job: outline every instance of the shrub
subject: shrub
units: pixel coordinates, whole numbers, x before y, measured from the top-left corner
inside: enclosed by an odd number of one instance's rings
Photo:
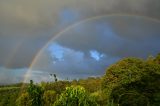
[[[54,103],[56,99],[56,92],[52,90],[47,90],[49,91],[45,91],[43,97],[44,102],[44,106],[52,106],[53,102]]]
[[[17,106],[31,106],[31,100],[29,99],[29,95],[26,91],[26,93],[22,93],[21,95],[16,101]]]
[[[97,106],[97,104],[93,98],[89,96],[83,87],[79,86],[73,86],[69,87],[66,87],[66,90],[60,95],[59,100],[58,98],[54,104],[54,106]]]
[[[27,91],[29,95],[29,98],[31,101],[32,106],[42,106],[43,102],[43,98],[42,100],[43,96],[43,92],[44,92],[42,88],[40,86],[36,85],[34,85],[32,80],[31,79],[30,84],[27,90]]]

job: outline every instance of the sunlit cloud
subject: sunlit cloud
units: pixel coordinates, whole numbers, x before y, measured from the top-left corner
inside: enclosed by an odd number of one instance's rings
[[[99,61],[103,56],[104,58],[104,54],[100,54],[100,53],[94,50],[91,50],[90,53],[91,57],[95,59],[97,61]]]

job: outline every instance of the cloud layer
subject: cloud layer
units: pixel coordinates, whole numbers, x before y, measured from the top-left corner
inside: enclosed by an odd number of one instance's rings
[[[158,45],[159,45],[160,35],[160,23],[151,19],[145,18],[147,17],[135,16],[120,16],[116,15],[114,16],[104,17],[86,22],[79,25],[78,26],[71,29],[62,34],[57,40],[59,43],[67,47],[85,52],[87,52],[90,50],[96,50],[102,53],[117,57],[135,56],[145,58],[149,55],[155,55],[159,52],[160,48]]]
[[[30,0],[16,0],[12,1],[10,0],[8,1],[1,1],[0,4],[0,47],[1,51],[0,55],[1,61],[0,59],[0,64],[6,65],[6,67],[12,67],[16,68],[29,66],[29,65],[33,58],[36,54],[46,43],[51,38],[58,32],[67,26],[80,20],[95,16],[107,14],[118,14],[116,13],[125,14],[132,14],[152,17],[158,19],[160,18],[159,8],[160,10],[159,1],[157,0],[129,0],[131,1],[125,0],[99,0],[98,2],[95,0],[77,0],[79,1],[71,0],[60,1],[56,0],[34,0],[36,1]]]
[[[11,79],[7,82],[16,82],[21,80],[35,57],[44,45],[61,31],[62,31],[69,26],[82,20],[97,16],[115,14],[114,16],[104,17],[82,23],[75,27],[67,31],[54,41],[50,41],[53,48],[49,51],[47,47],[34,65],[33,72],[37,70],[44,73],[36,77],[47,80],[47,77],[43,78],[43,74],[47,76],[50,73],[57,73],[61,76],[76,78],[79,77],[86,77],[92,75],[101,75],[104,73],[104,69],[110,64],[121,58],[128,56],[133,56],[146,58],[149,54],[155,55],[160,51],[160,36],[160,0],[97,0],[67,0],[63,1],[55,0],[10,0],[2,0],[0,3],[0,79],[2,83],[9,79]],[[103,56],[97,60],[96,57],[98,54]],[[94,52],[95,57],[91,52]],[[64,51],[62,53],[57,51]],[[115,15],[120,14],[122,15]]]

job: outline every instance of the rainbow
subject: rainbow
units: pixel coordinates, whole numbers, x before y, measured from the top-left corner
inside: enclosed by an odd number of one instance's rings
[[[30,65],[29,68],[26,73],[24,77],[23,83],[24,82],[26,82],[29,77],[31,73],[32,68],[37,61],[38,59],[41,55],[45,48],[47,48],[50,43],[55,40],[60,36],[66,32],[70,30],[75,27],[76,27],[81,24],[91,21],[106,17],[118,16],[129,17],[136,17],[145,19],[153,22],[160,23],[160,20],[153,18],[145,16],[137,15],[123,14],[112,14],[108,15],[103,15],[91,17],[80,21],[73,24],[64,29],[58,33],[49,40],[43,47],[36,55]]]

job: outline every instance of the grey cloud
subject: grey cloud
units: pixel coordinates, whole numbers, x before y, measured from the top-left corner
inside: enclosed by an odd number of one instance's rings
[[[59,45],[59,47],[63,53],[63,59],[60,60],[56,59],[52,56],[51,58],[47,56],[51,56],[52,52],[54,52],[54,50],[52,51],[46,51],[48,50],[43,51],[39,57],[37,59],[31,68],[33,70],[42,70],[51,74],[57,74],[57,75],[60,79],[64,79],[68,78],[73,79],[82,78],[90,76],[98,76],[103,75],[107,66],[108,66],[119,59],[118,57],[113,57],[108,55],[104,55],[99,61],[97,61],[93,58],[91,56],[85,57],[85,56],[84,52],[74,50],[69,48],[63,47],[64,46]],[[52,44],[55,45],[55,43]],[[56,45],[58,45],[57,43]]]
[[[15,68],[20,67],[28,67],[32,61],[34,57],[43,46],[54,36],[60,31],[66,27],[80,20],[95,16],[107,14],[114,14],[118,13],[127,14],[133,14],[145,16],[154,18],[159,19],[160,15],[159,11],[160,9],[159,3],[160,5],[159,0],[118,0],[120,1],[114,0],[77,0],[79,1],[71,0],[60,1],[58,0],[16,0],[2,0],[0,3],[0,64],[11,68],[11,67]],[[74,11],[78,16],[74,20],[66,23],[61,26],[61,22],[63,22],[60,17],[60,13],[67,9]],[[17,51],[14,50],[17,46]],[[96,39],[93,43],[97,42]],[[17,45],[21,45],[18,48]],[[86,30],[91,30],[87,28]],[[88,42],[90,42],[89,40],[88,38]],[[89,46],[88,44],[88,48],[90,48]],[[95,48],[99,50],[101,49]],[[118,30],[120,29],[115,29]]]
[[[144,17],[132,16],[118,16],[114,15],[116,16],[105,17],[98,19],[89,21],[85,23],[83,23],[69,30],[61,35],[57,40],[58,42],[64,46],[78,50],[82,51],[87,52],[92,49],[108,55],[120,57],[133,56],[141,57],[145,58],[149,55],[155,55],[159,52],[160,48],[158,45],[160,45],[159,41],[160,39],[160,23]]]
[[[34,58],[44,45],[53,37],[59,32],[71,25],[80,21],[88,18],[102,15],[119,14],[123,14],[143,16],[152,18],[160,20],[160,0],[98,0],[66,0],[62,1],[58,0],[1,0],[0,3],[0,67],[0,83],[14,83],[23,80],[25,73],[28,69],[22,67],[28,67],[32,62]],[[98,19],[94,21],[87,22],[76,27],[63,34],[56,40],[64,49],[65,53],[64,55],[65,61],[60,61],[53,65],[53,61],[50,56],[45,50],[41,55],[34,65],[31,76],[28,80],[33,79],[38,83],[39,79],[47,81],[51,80],[48,76],[48,74],[53,72],[58,74],[60,78],[61,77],[73,77],[71,78],[86,77],[96,75],[102,75],[106,67],[120,58],[126,56],[131,56],[146,57],[151,54],[155,55],[160,49],[159,45],[160,35],[160,27],[159,23],[154,22],[150,20],[142,19],[138,17],[118,16],[115,15],[115,17],[105,18]],[[97,50],[99,53],[107,55],[102,60],[98,62],[92,59],[89,54],[89,50]],[[62,14],[67,9],[69,13]],[[66,15],[70,15],[69,17]]]

